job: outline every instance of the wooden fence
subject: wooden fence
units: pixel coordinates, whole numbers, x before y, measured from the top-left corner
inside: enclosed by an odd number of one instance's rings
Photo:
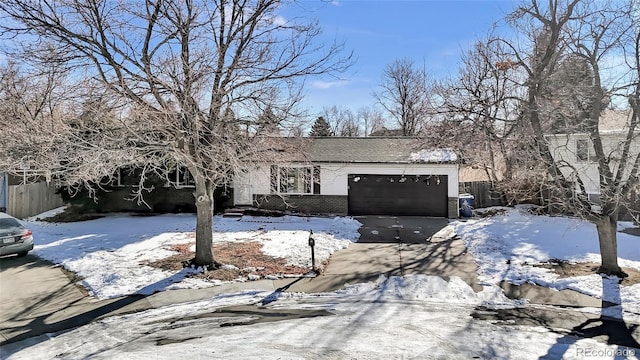
[[[459,184],[459,190],[460,194],[470,194],[474,196],[474,208],[481,208],[493,206],[502,206],[506,205],[506,200],[504,196],[494,188],[491,182],[485,181],[475,181],[473,182],[464,182]]]
[[[35,215],[65,205],[60,195],[55,193],[56,188],[52,184],[44,182],[35,183],[16,185],[10,185],[8,188],[8,204],[7,213],[17,218],[24,218]]]

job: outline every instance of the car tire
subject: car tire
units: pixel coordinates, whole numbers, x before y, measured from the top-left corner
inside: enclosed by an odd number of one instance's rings
[[[25,251],[17,253],[17,257],[25,257],[28,253],[28,251]]]

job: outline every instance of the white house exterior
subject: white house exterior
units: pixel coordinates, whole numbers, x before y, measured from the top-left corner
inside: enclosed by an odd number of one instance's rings
[[[588,197],[596,202],[600,195],[598,163],[595,157],[593,144],[588,133],[574,133],[570,134],[551,134],[546,136],[555,162],[565,161],[567,165],[561,167],[564,174],[569,180],[575,180],[579,177],[583,181]],[[619,160],[623,150],[623,143],[628,134],[628,126],[629,112],[608,110],[600,121],[599,130],[605,155],[612,158],[612,171],[617,172],[619,165]],[[623,179],[627,178],[636,158],[640,152],[640,129],[636,129],[631,145],[625,175]],[[579,190],[578,185],[575,190]]]
[[[259,165],[236,177],[234,181],[234,205],[239,206],[253,206],[271,209],[299,211],[305,213],[404,215],[458,217],[458,166],[455,153],[445,150],[420,151],[420,142],[414,138],[350,138],[326,137],[306,139],[297,160],[284,163]]]

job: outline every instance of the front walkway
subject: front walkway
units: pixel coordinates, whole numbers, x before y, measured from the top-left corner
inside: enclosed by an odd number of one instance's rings
[[[373,281],[377,279],[381,274],[387,276],[401,276],[413,274],[421,274],[439,276],[448,281],[453,276],[459,277],[467,283],[477,292],[483,289],[478,283],[475,263],[471,255],[467,252],[462,240],[455,239],[435,239],[425,244],[375,243],[356,243],[343,250],[339,251],[331,256],[329,263],[321,275],[315,278],[305,279],[291,286],[289,291],[316,292],[323,292],[332,291],[343,288],[345,284],[352,284]]]

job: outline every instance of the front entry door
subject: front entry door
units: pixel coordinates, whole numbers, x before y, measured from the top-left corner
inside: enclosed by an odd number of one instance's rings
[[[250,206],[253,205],[252,189],[251,184],[250,178],[248,173],[244,173],[237,176],[235,183],[234,190],[234,205],[246,205]]]

